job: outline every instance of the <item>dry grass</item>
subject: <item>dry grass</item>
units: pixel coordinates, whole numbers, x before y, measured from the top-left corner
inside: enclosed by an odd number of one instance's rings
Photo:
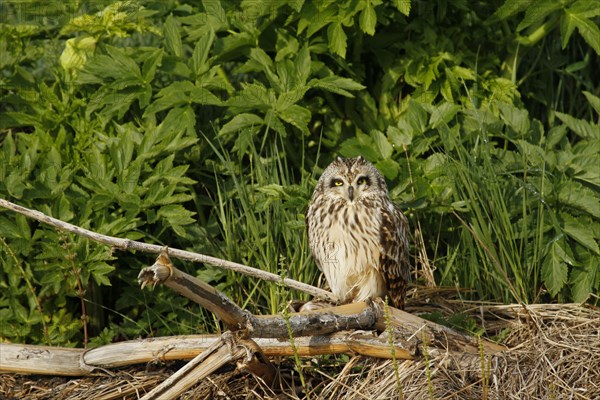
[[[302,398],[323,399],[523,399],[600,399],[600,310],[594,307],[569,304],[555,305],[533,305],[526,308],[516,305],[479,305],[445,301],[437,304],[437,310],[448,316],[460,311],[478,319],[489,336],[505,332],[503,343],[511,349],[497,357],[476,357],[472,359],[456,359],[454,355],[428,349],[429,373],[425,367],[425,356],[418,360],[399,363],[397,369],[398,381],[391,361],[354,357],[344,361],[342,357],[330,358],[328,364],[321,359],[305,360],[306,391],[302,389],[293,361],[289,359],[280,360],[281,377],[277,391],[267,388],[251,376],[234,370],[233,366],[220,371],[197,385],[181,397],[187,399],[298,399]],[[172,365],[156,371],[147,371],[142,367],[130,368],[114,372],[102,372],[90,377],[76,379],[5,375],[0,376],[0,399],[136,399],[170,374],[181,365]]]

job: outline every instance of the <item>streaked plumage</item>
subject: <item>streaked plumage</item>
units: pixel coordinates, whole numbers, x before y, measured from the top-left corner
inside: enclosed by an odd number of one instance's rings
[[[391,304],[399,308],[403,308],[407,284],[410,278],[409,245],[408,240],[408,223],[406,218],[397,206],[389,199],[388,191],[384,178],[376,168],[362,157],[343,159],[338,157],[324,171],[313,194],[306,216],[309,243],[318,267],[322,270],[331,290],[340,303],[364,300],[368,298],[384,297],[387,293]]]

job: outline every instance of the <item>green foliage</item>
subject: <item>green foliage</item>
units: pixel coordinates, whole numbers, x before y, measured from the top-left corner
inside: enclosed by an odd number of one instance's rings
[[[0,25],[0,194],[4,198],[100,233],[192,250],[245,263],[310,283],[317,283],[319,273],[310,257],[304,230],[304,211],[319,174],[333,157],[362,155],[376,164],[388,181],[391,194],[420,229],[438,284],[469,288],[474,298],[504,301],[598,301],[589,295],[600,291],[599,120],[598,74],[593,62],[598,56],[598,1],[417,2],[408,0],[280,1],[207,1],[199,2],[152,2],[148,1],[51,3],[28,1],[2,3],[4,23]],[[153,261],[150,256],[118,252],[0,210],[0,293],[2,337],[9,340],[63,344],[82,343],[82,298],[94,345],[129,337],[219,330],[218,323],[208,314],[162,288],[141,296],[135,282],[138,270]],[[205,266],[178,265],[214,285],[254,312],[278,312],[291,295],[277,286]]]

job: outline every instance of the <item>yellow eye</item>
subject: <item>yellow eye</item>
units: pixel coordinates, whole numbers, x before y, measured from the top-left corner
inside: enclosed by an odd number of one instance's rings
[[[343,181],[340,179],[334,179],[332,182],[334,186],[343,186]]]
[[[365,177],[361,177],[357,180],[357,184],[360,185],[368,184],[367,183],[367,178]]]

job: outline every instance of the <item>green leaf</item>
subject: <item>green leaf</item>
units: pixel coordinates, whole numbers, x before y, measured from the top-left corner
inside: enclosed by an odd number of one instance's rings
[[[383,174],[386,179],[391,180],[395,179],[398,175],[400,167],[398,163],[394,160],[390,159],[379,160],[374,166]]]
[[[530,120],[529,115],[527,110],[522,108],[518,108],[513,105],[508,103],[500,102],[498,106],[501,112],[501,116],[506,123],[519,134],[523,136],[526,135],[530,128]]]
[[[191,63],[190,67],[197,77],[206,72],[210,69],[210,65],[207,61],[213,43],[215,39],[215,35],[214,31],[210,30],[196,41],[196,45],[192,54]]]
[[[573,301],[581,303],[585,302],[589,297],[590,294],[594,292],[594,285],[600,272],[598,264],[598,258],[587,252],[583,254],[581,266],[574,266],[571,271],[569,281],[572,293],[573,293]]]
[[[93,56],[97,42],[96,38],[85,36],[68,39],[65,44],[65,48],[62,53],[59,60],[62,67],[67,71],[68,71],[82,67],[91,56]]]
[[[174,55],[177,57],[183,57],[183,49],[181,37],[179,30],[179,22],[171,15],[169,15],[166,20],[164,26],[163,31],[164,29],[165,44],[166,48]]]
[[[361,155],[368,160],[375,160],[379,159],[380,155],[375,149],[373,139],[369,136],[362,133],[357,133],[356,137],[345,140],[339,147],[339,153],[344,157],[356,157]]]
[[[598,97],[589,92],[585,91],[583,91],[583,93],[592,107],[593,107],[599,117],[600,115],[600,97]]]
[[[600,249],[597,241],[594,237],[593,233],[589,226],[593,222],[589,219],[582,218],[578,219],[566,213],[561,213],[561,215],[563,222],[562,230],[570,237],[600,257]],[[587,221],[585,226],[580,220]]]
[[[409,16],[411,8],[411,0],[393,0],[393,2],[395,6],[400,12],[406,16]]]
[[[347,46],[347,37],[345,33],[341,22],[336,22],[329,25],[328,30],[328,35],[329,47],[332,52],[338,55],[343,58],[345,58]]]
[[[502,6],[496,10],[495,15],[502,19],[505,19],[513,15],[525,10],[530,7],[533,0],[506,0]]]
[[[309,86],[313,88],[318,88],[322,89],[338,94],[348,97],[352,98],[355,96],[347,90],[362,90],[366,87],[358,83],[351,79],[337,76],[332,76],[317,80],[315,78],[309,82]]]
[[[558,118],[569,127],[569,129],[578,135],[583,138],[589,139],[600,140],[600,130],[598,126],[595,126],[588,122],[584,120],[578,119],[570,115],[566,114],[556,111],[555,113]]]
[[[413,136],[413,138],[415,134],[420,134],[424,133],[427,129],[428,125],[428,115],[421,105],[419,105],[415,100],[410,100],[406,112],[401,115],[398,121],[398,128],[406,132],[410,132]]]
[[[600,199],[596,193],[577,182],[573,181],[569,181],[564,183],[561,187],[558,196],[560,202],[574,208],[588,213],[594,217],[600,220]]]
[[[377,130],[372,130],[370,135],[373,139],[376,148],[379,153],[379,159],[386,159],[390,158],[393,152],[393,147],[389,142],[387,138],[382,132]]]
[[[544,21],[547,16],[553,12],[559,9],[563,6],[560,1],[552,0],[537,0],[529,7],[527,7],[525,16],[518,26],[517,31],[519,32],[528,27],[534,25],[541,25]]]
[[[259,117],[258,115],[246,113],[242,113],[237,115],[233,118],[220,129],[219,135],[225,135],[231,133],[235,133],[247,127],[256,126],[263,126],[264,122],[263,118]]]
[[[359,25],[362,31],[369,35],[373,36],[375,33],[375,29],[377,21],[377,18],[375,10],[371,2],[367,1],[366,7],[364,8],[359,17]]]
[[[144,115],[147,116],[171,108],[185,104],[189,101],[188,95],[186,93],[196,88],[190,81],[177,81],[159,91],[156,95],[156,100],[146,108]]]
[[[311,69],[311,58],[308,46],[304,45],[300,50],[296,59],[295,68],[296,66],[296,74],[298,78],[299,85],[305,85],[310,75]]]
[[[261,83],[254,83],[250,84],[244,84],[242,90],[237,92],[238,94],[226,101],[227,106],[243,109],[251,109],[255,108],[261,110],[265,110],[271,108],[275,103],[274,94],[270,93]]]
[[[172,204],[161,207],[158,211],[158,216],[167,219],[171,225],[186,225],[196,222],[192,217],[194,213],[187,210],[180,204]]]
[[[412,136],[407,132],[398,128],[393,126],[388,126],[387,133],[388,137],[394,146],[397,146],[402,149],[404,145],[409,146],[412,142]]]
[[[585,18],[576,20],[575,24],[579,32],[586,42],[593,48],[597,55],[600,55],[600,29],[596,23],[589,19]]]
[[[220,99],[208,90],[204,88],[200,87],[196,87],[190,91],[189,97],[190,101],[198,104],[207,105],[211,105],[220,106],[224,103]]]
[[[431,115],[429,123],[433,129],[437,129],[441,126],[447,125],[450,121],[457,113],[460,109],[460,105],[444,102],[437,107],[436,106]]]
[[[164,53],[164,49],[155,49],[150,55],[143,64],[141,73],[144,80],[148,83],[153,80],[156,73],[157,67],[161,64]]]
[[[310,134],[308,127],[308,125],[310,122],[312,114],[308,109],[297,105],[291,105],[283,110],[277,112],[278,116],[283,120],[288,123],[296,127],[306,135]]]
[[[542,264],[541,275],[551,295],[555,297],[564,286],[567,281],[568,268],[566,261],[570,259],[560,245],[558,240],[554,240],[551,245],[548,252]]]

